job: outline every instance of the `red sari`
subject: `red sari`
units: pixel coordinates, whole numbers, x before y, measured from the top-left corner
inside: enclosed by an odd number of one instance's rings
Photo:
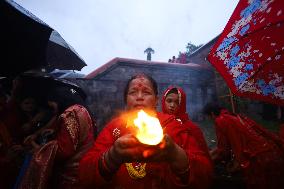
[[[15,181],[19,170],[18,165],[19,167],[18,163],[20,163],[20,158],[14,155],[15,156],[8,156],[8,152],[9,148],[11,148],[13,144],[13,141],[7,126],[7,119],[9,112],[7,108],[4,108],[0,113],[0,185],[1,189],[12,188],[13,185]]]
[[[106,127],[102,130],[93,146],[83,158],[80,163],[80,178],[82,183],[87,187],[93,188],[100,187],[109,189],[116,188],[154,189],[179,188],[189,187],[199,189],[207,188],[210,182],[212,174],[212,169],[211,162],[199,147],[194,138],[187,127],[185,127],[175,120],[173,116],[166,115],[158,112],[157,116],[164,129],[164,132],[170,135],[175,142],[185,150],[188,156],[190,164],[189,182],[189,186],[183,185],[179,179],[171,170],[168,164],[164,162],[148,163],[146,165],[146,176],[142,178],[136,179],[131,178],[125,165],[120,166],[119,170],[113,176],[111,181],[107,182],[101,175],[99,169],[99,160],[104,152],[106,152],[114,143],[116,139],[130,132],[126,128],[127,121],[121,117],[116,118],[106,125]]]
[[[284,188],[283,176],[284,174],[284,160],[283,147],[276,136],[271,133],[260,126],[255,122],[247,117],[236,115],[232,115],[223,110],[219,116],[215,120],[216,133],[218,142],[216,151],[220,160],[227,156],[232,152],[233,156],[240,166],[245,178],[246,182],[248,188],[267,189],[269,188],[280,189]]]
[[[12,140],[8,131],[5,124],[4,124],[2,120],[0,120],[0,179],[0,184],[1,188],[5,189],[8,188],[12,188],[14,182],[17,175],[16,171],[18,170],[13,166],[10,160],[7,156],[8,148],[11,146]],[[2,119],[2,117],[0,114],[0,119]]]
[[[162,110],[165,114],[167,112],[165,103],[166,97],[169,91],[175,88],[178,90],[179,102],[179,106],[177,110],[177,112],[175,116],[178,121],[180,121],[186,126],[190,129],[191,133],[192,137],[193,136],[203,152],[207,154],[208,154],[208,158],[210,158],[208,146],[203,134],[200,128],[191,121],[187,112],[186,111],[186,95],[184,91],[181,88],[177,87],[169,87],[164,93],[162,99]]]
[[[21,188],[27,188],[31,189],[42,188],[56,188],[73,189],[81,188],[78,177],[78,172],[79,162],[84,153],[92,146],[94,138],[93,135],[93,125],[92,120],[87,110],[83,106],[77,105],[73,105],[64,111],[58,118],[54,126],[56,130],[56,136],[54,140],[46,144],[34,153],[33,158],[21,184]],[[33,181],[29,180],[36,175],[38,178]],[[46,179],[51,175],[51,180]]]

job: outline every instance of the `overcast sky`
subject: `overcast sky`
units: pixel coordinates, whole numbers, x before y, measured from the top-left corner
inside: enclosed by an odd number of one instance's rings
[[[146,60],[145,49],[150,46],[156,51],[152,56],[152,61],[166,61],[174,55],[178,55],[179,51],[185,51],[187,42],[191,42],[197,45],[206,43],[222,32],[226,24],[239,0],[14,0],[19,4],[31,12],[59,32],[64,39],[70,44],[85,61],[89,65],[82,69],[82,73],[87,74],[101,66],[112,59],[116,57],[140,59]]]

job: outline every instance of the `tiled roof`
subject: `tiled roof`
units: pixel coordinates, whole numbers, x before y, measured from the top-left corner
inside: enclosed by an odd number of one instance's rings
[[[187,68],[189,67],[193,69],[209,69],[209,67],[205,65],[200,65],[192,63],[183,64],[177,63],[159,62],[155,61],[137,60],[138,59],[121,58],[118,57],[113,59],[97,69],[85,76],[86,79],[91,79],[97,76],[98,75],[103,73],[109,69],[120,64],[128,64],[130,63],[136,65],[145,65],[149,66],[150,65],[154,66],[171,67],[183,67]]]

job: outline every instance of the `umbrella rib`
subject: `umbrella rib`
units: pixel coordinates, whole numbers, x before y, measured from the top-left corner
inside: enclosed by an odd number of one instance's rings
[[[257,70],[249,77],[246,81],[250,80],[261,71],[263,67],[267,65],[267,64],[273,60],[273,58],[272,57],[275,57],[279,54],[281,54],[281,52],[284,52],[284,50],[282,50],[274,54],[271,58],[271,59],[266,61],[262,64],[261,64]],[[245,83],[248,83],[246,82],[245,82],[239,87],[242,88]]]
[[[237,38],[237,40],[231,43],[228,43],[230,44],[226,46],[221,49],[220,49],[217,51],[215,52],[220,52],[224,50],[222,49],[225,49],[229,46],[233,44],[237,43],[242,39],[248,38],[249,36],[258,32],[262,30],[266,27],[269,27],[276,26],[278,24],[284,24],[284,20],[280,20],[282,21],[276,21],[272,23],[269,23],[271,24],[265,26],[265,27],[262,27],[252,31],[252,32],[246,34],[240,38]]]

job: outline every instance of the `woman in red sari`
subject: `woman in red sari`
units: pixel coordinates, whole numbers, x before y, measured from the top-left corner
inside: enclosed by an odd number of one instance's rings
[[[212,117],[215,121],[215,126],[217,138],[217,148],[212,151],[212,158],[215,162],[225,160],[229,157],[233,158],[235,170],[239,168],[242,172],[248,189],[267,189],[269,188],[280,189],[284,188],[284,182],[283,178],[284,172],[284,155],[283,146],[278,137],[265,129],[252,120],[247,117],[230,113],[216,104],[209,104],[205,107],[204,112]]]
[[[181,123],[189,128],[191,132],[193,137],[195,137],[196,140],[200,146],[203,152],[208,155],[208,158],[210,158],[209,153],[208,147],[203,134],[199,127],[194,124],[190,119],[189,116],[186,111],[186,95],[184,91],[181,88],[172,86],[167,89],[166,90],[163,95],[162,100],[162,109],[163,113],[168,113],[166,114],[174,115],[178,121],[182,122]]]
[[[86,107],[81,94],[77,87],[61,84],[64,86],[53,86],[48,92],[48,96],[47,98],[49,106],[54,110],[54,116],[46,127],[42,129],[35,134],[26,139],[26,144],[30,143],[33,147],[37,148],[34,153],[29,167],[26,172],[19,188],[56,188],[73,189],[81,188],[78,177],[78,173],[79,161],[85,152],[92,146],[94,139],[93,127],[94,127],[92,119]],[[29,180],[36,174],[39,178],[33,178],[33,181]],[[53,136],[49,135],[54,132]],[[41,146],[37,146],[37,144],[41,144]],[[52,140],[49,143],[48,140]]]
[[[126,104],[126,113],[114,119],[108,123],[98,136],[93,146],[83,158],[80,163],[80,177],[81,181],[86,187],[93,188],[122,188],[151,189],[182,188],[186,187],[199,189],[208,187],[211,177],[211,164],[207,157],[202,151],[187,127],[184,127],[172,116],[157,112],[155,110],[158,101],[157,94],[157,84],[152,78],[144,74],[138,74],[131,78],[126,87],[124,95]],[[132,133],[130,127],[132,124],[131,117],[133,112],[135,113],[141,109],[151,113],[159,119],[165,135],[163,140],[160,144],[153,146],[142,144],[137,139]]]

